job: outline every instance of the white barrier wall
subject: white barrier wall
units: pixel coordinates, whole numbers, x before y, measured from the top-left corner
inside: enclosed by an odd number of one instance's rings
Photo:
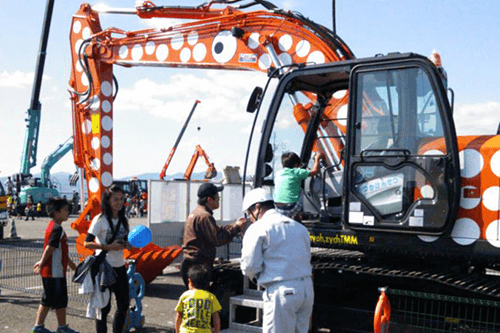
[[[197,205],[197,190],[204,182],[194,182],[178,180],[169,181],[159,180],[149,180],[148,187],[148,226],[151,230],[153,235],[153,242],[157,245],[161,246],[176,245],[182,245],[182,240],[184,225],[188,215]],[[219,225],[231,224],[237,219],[242,216],[242,184],[224,184],[224,190],[220,193],[221,197],[221,203],[220,208],[214,211],[214,217]],[[222,247],[218,249],[217,257],[226,257],[233,252],[232,247],[237,253],[240,246],[233,244],[227,247]],[[246,191],[252,189],[247,184]],[[238,239],[234,241],[238,244]]]

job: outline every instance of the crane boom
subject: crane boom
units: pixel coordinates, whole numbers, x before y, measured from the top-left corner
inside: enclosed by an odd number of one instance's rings
[[[54,0],[47,0],[46,8],[42,33],[40,43],[40,47],[37,60],[31,98],[30,107],[27,111],[27,118],[26,120],[27,126],[23,151],[21,159],[21,166],[20,171],[22,175],[29,175],[32,167],[36,166],[36,161],[39,133],[41,111],[40,94],[42,79],[44,68],[49,33],[54,4]]]
[[[53,166],[63,157],[70,151],[73,149],[73,137],[69,137],[64,143],[60,145],[49,155],[45,158],[42,164],[41,171],[41,177],[40,175],[42,185],[46,187],[49,185],[48,183],[50,179],[50,171]]]
[[[200,102],[199,100],[196,100],[180,132],[168,157],[166,162],[165,163],[159,176],[160,179],[164,179],[167,169],[170,164],[170,163],[184,133],[197,106]]]

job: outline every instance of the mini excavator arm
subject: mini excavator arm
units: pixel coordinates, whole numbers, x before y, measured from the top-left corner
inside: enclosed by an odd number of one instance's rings
[[[205,162],[208,168],[205,174],[205,179],[209,179],[213,178],[217,175],[217,171],[213,163],[211,163],[208,156],[204,150],[202,149],[200,145],[196,145],[194,154],[193,154],[190,162],[185,172],[184,177],[185,180],[190,180],[195,166],[198,159],[201,156]]]
[[[142,18],[165,17],[191,19],[189,22],[164,28],[126,31],[115,28],[102,30],[98,14],[89,4],[83,4],[73,17],[70,36],[72,59],[72,72],[70,80],[73,115],[74,148],[75,164],[84,169],[89,193],[88,205],[83,211],[92,217],[99,213],[102,193],[113,181],[113,102],[117,92],[117,83],[113,75],[113,66],[146,66],[268,71],[271,67],[280,68],[280,74],[293,64],[334,62],[354,58],[353,54],[340,38],[327,29],[297,14],[278,10],[270,3],[259,0],[268,10],[246,12],[239,10],[249,6],[242,5],[238,8],[229,6],[221,10],[212,9],[210,5],[218,3],[235,3],[240,1],[216,1],[197,7],[158,7],[148,0],[136,8],[136,14]],[[338,100],[333,97],[323,117],[330,120],[321,126],[325,143],[317,148],[324,152],[331,165],[336,161],[343,145],[342,138],[324,133],[345,133],[345,126],[337,120],[347,108],[347,95]],[[312,102],[302,106],[295,98],[294,115],[303,128],[313,112],[312,108],[316,96],[307,95]],[[80,232],[86,233],[89,223],[82,213],[72,226]]]

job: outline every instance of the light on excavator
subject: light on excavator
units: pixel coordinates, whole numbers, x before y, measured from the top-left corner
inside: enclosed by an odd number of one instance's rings
[[[436,66],[442,67],[442,63],[441,58],[439,53],[437,53],[436,49],[434,49],[431,54],[429,58]]]

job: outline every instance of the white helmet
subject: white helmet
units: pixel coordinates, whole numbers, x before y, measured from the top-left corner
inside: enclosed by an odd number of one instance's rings
[[[242,211],[245,211],[257,203],[267,202],[269,201],[273,201],[273,198],[270,193],[265,190],[262,188],[257,188],[248,192],[245,196],[243,200],[242,209]]]

